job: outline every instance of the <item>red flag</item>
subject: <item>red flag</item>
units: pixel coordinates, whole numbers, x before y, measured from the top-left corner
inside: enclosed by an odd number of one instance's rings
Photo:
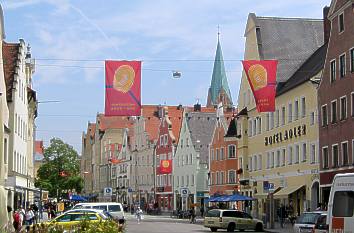
[[[141,112],[141,61],[105,61],[106,86],[105,87],[106,92],[105,97],[105,115],[110,116],[140,116]]]
[[[167,174],[172,172],[172,160],[161,160],[160,163],[160,173],[163,174]]]
[[[243,66],[248,79],[248,81],[254,95],[258,112],[275,112],[276,77],[277,67],[278,60],[248,60],[246,61],[242,61]]]

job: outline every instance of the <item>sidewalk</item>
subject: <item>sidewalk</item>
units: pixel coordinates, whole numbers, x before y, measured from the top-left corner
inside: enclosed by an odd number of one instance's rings
[[[274,222],[275,226],[273,229],[265,228],[266,233],[267,232],[278,233],[289,233],[293,232],[293,227],[291,223],[286,223],[284,224],[284,228],[281,228],[279,223],[278,222]]]

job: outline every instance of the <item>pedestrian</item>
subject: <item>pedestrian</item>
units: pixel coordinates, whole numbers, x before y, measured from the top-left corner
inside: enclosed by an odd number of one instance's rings
[[[21,214],[19,210],[18,210],[14,212],[13,217],[14,221],[13,219],[13,226],[15,230],[15,232],[19,232],[20,231],[22,227]]]
[[[202,218],[204,215],[204,207],[203,205],[200,209],[200,212]]]
[[[143,216],[143,211],[139,208],[141,207],[137,207],[137,209],[135,213],[137,220],[138,224],[140,224],[140,222],[143,217],[142,214]]]
[[[284,221],[286,217],[286,210],[284,205],[282,203],[278,210],[277,214],[279,218],[280,222],[281,229],[282,228],[284,228]]]
[[[34,214],[32,210],[33,209],[27,208],[26,212],[25,213],[25,225],[29,225],[28,226],[32,225],[33,217],[34,219]]]
[[[195,211],[194,207],[191,207],[190,212],[190,223],[195,223],[196,221],[195,217],[196,217]]]

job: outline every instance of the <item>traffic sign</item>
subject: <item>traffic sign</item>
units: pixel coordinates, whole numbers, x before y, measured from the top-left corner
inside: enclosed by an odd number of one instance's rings
[[[181,197],[186,198],[184,197],[188,197],[189,191],[189,189],[187,188],[181,188],[180,192],[181,190]]]
[[[111,187],[108,187],[104,188],[104,196],[112,196],[112,188]]]

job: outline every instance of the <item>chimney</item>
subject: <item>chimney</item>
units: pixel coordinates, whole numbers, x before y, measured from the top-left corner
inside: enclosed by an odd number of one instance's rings
[[[200,112],[201,110],[201,104],[197,103],[194,105],[194,111],[196,112]]]
[[[326,5],[323,9],[323,22],[324,34],[323,32],[324,38],[324,42],[325,44],[328,43],[330,35],[331,27],[331,22],[328,18],[329,9],[331,9],[327,6]]]

